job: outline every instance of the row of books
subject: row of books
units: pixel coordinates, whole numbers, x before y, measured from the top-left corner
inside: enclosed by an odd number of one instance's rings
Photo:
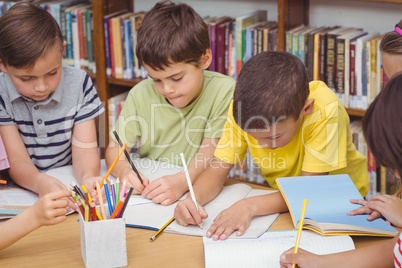
[[[286,32],[286,51],[297,56],[303,61],[306,66],[310,80],[320,80],[325,82],[338,95],[345,107],[363,109],[367,109],[370,104],[378,94],[383,87],[383,83],[388,80],[383,70],[379,46],[383,35],[376,33],[369,33],[360,28],[334,26],[336,27],[314,27],[302,25]]]
[[[267,11],[259,10],[243,16],[235,18],[225,16],[221,17],[209,17],[203,18],[209,30],[212,54],[213,58],[211,63],[210,70],[219,72],[236,78],[244,62],[254,55],[263,51],[272,50],[276,50],[276,40],[277,22],[267,21]],[[145,69],[138,62],[135,49],[137,32],[138,28],[146,13],[142,11],[133,13],[127,11],[123,11],[107,15],[104,19],[105,51],[106,55],[107,75],[110,77],[130,79],[133,78],[146,78],[147,74]]]
[[[267,21],[267,10],[257,10],[257,11],[241,16],[234,18],[225,16],[221,17],[208,17],[204,19],[209,28],[212,56],[212,61],[209,69],[232,77],[236,79],[244,63],[253,56],[264,51],[276,50],[277,38],[277,21]]]
[[[40,6],[49,12],[59,24],[63,38],[67,44],[63,57],[63,61],[65,64],[86,70],[90,72],[95,72],[95,59],[92,35],[93,31],[92,14],[92,4],[86,1],[67,0],[59,2],[54,2],[42,3]]]
[[[93,29],[91,3],[87,1],[73,0],[63,0],[57,1],[41,2],[40,7],[48,11],[55,19],[59,25],[62,33],[63,39],[67,43],[63,58],[63,63],[72,66],[86,70],[90,72],[96,72],[95,67],[92,35]],[[10,2],[0,1],[0,17],[17,2]]]

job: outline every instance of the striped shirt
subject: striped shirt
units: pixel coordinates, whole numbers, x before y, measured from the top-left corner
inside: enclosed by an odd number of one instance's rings
[[[394,263],[395,267],[401,268],[402,258],[402,254],[401,239],[402,231],[399,235],[399,237],[397,243],[395,244],[394,251]]]
[[[40,172],[44,172],[48,169],[71,164],[72,156],[72,133],[74,125],[78,124],[96,117],[102,113],[104,109],[90,78],[85,71],[67,66],[63,65],[60,83],[56,90],[45,100],[41,101],[35,101],[20,94],[13,85],[8,74],[0,73],[0,125],[16,125],[30,157],[32,161]]]

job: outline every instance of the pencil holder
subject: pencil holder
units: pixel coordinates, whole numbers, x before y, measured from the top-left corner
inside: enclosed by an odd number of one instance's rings
[[[122,267],[127,266],[127,258],[126,235],[125,222],[124,218],[85,222],[80,214],[80,229],[81,245],[82,257],[86,267]]]

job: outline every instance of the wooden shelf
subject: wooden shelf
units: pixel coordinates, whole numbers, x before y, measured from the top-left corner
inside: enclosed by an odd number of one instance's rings
[[[113,78],[109,77],[107,80],[109,84],[120,86],[132,87],[134,86],[143,80],[142,78],[126,79],[121,79]]]
[[[349,108],[345,108],[347,112],[349,115],[350,116],[354,116],[363,117],[365,114],[366,110],[362,109]]]

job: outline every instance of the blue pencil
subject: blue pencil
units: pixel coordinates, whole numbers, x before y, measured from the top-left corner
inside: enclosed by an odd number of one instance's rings
[[[107,188],[109,188],[107,184],[104,184],[104,187],[107,200],[109,211],[110,214],[108,215],[112,215],[113,211],[113,209],[110,198],[109,189]]]

